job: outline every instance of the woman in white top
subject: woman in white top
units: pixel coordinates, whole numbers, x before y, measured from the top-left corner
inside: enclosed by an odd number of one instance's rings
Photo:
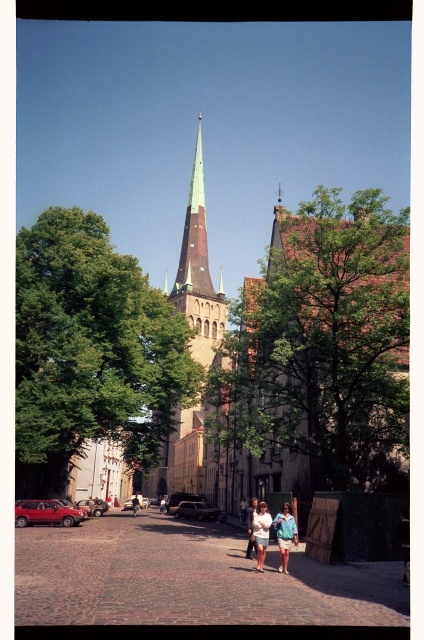
[[[267,549],[269,541],[269,529],[272,524],[272,518],[268,510],[267,504],[264,502],[260,502],[258,506],[257,511],[253,513],[253,535],[255,536],[257,545],[257,566],[256,571],[262,573],[264,572],[263,565],[265,561]]]

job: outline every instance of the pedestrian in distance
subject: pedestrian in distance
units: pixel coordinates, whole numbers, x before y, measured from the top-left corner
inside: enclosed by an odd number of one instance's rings
[[[256,510],[258,505],[258,498],[254,497],[250,501],[250,506],[246,510],[246,517],[247,531],[249,538],[248,544],[246,552],[246,559],[254,560],[251,554],[254,548],[257,557],[257,546],[255,537],[253,535],[253,514]]]
[[[398,545],[400,544],[402,552],[402,556],[404,563],[404,568],[403,583],[409,584],[407,577],[407,565],[410,561],[410,529],[409,512],[405,509],[400,510],[400,522],[392,541],[392,545]]]
[[[293,544],[298,547],[298,532],[296,522],[293,515],[292,506],[287,501],[281,506],[281,511],[277,514],[272,523],[277,532],[277,537],[280,553],[280,565],[278,571],[287,575],[289,575],[288,569],[289,553],[293,548]]]
[[[162,498],[160,504],[160,512],[161,514],[165,514],[166,508],[166,502],[164,498]]]
[[[246,522],[246,512],[249,505],[248,504],[246,500],[246,497],[243,497],[242,502],[241,500],[240,507],[241,521],[244,525]]]
[[[257,547],[257,566],[256,571],[260,573],[264,573],[263,567],[266,557],[267,549],[269,542],[269,529],[272,525],[272,518],[268,510],[267,502],[260,502],[257,509],[253,514],[253,535],[255,536]]]
[[[138,498],[136,494],[135,496],[132,500],[133,508],[133,517],[136,517],[138,511],[140,507],[140,503]]]

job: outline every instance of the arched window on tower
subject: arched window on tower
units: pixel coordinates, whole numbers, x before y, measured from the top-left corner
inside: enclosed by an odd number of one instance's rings
[[[210,305],[207,301],[204,307],[204,314],[206,317],[210,317]]]
[[[190,315],[188,319],[189,321],[190,327],[193,328],[194,328],[194,321],[193,316]]]
[[[196,323],[196,330],[198,335],[201,335],[202,333],[202,322],[200,318],[197,318]]]
[[[204,325],[204,337],[208,338],[209,336],[209,321],[207,320],[205,320]]]
[[[212,338],[215,339],[217,338],[217,323],[214,321],[212,324]]]
[[[222,338],[224,335],[224,324],[222,323],[220,323],[219,333],[219,337]]]
[[[197,298],[194,302],[194,313],[197,315],[201,314],[200,313],[200,306],[199,301]]]
[[[220,307],[217,303],[214,308],[214,317],[217,319],[221,318],[220,317]]]

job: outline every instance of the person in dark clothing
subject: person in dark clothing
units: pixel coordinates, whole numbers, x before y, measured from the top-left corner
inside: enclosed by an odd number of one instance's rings
[[[136,517],[137,511],[138,511],[140,507],[140,503],[139,500],[137,496],[136,496],[132,499],[133,509],[133,517]]]
[[[246,516],[247,532],[249,536],[249,540],[246,552],[246,559],[250,559],[253,560],[253,558],[250,554],[254,548],[256,556],[258,550],[257,546],[256,539],[252,540],[253,532],[253,513],[257,510],[258,502],[258,498],[255,497],[250,500],[250,505],[246,511]]]
[[[401,520],[399,524],[396,532],[393,538],[393,544],[401,545],[403,561],[404,561],[404,570],[403,581],[407,584],[406,570],[406,566],[410,561],[410,526],[409,515],[408,511],[403,509],[400,513]]]

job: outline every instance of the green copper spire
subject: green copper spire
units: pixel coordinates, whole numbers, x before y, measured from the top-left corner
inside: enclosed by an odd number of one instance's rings
[[[191,213],[197,214],[201,205],[205,210],[205,198],[204,177],[201,130],[201,121],[202,117],[200,112],[198,117],[199,121],[196,148],[189,194],[188,205],[191,209]]]

